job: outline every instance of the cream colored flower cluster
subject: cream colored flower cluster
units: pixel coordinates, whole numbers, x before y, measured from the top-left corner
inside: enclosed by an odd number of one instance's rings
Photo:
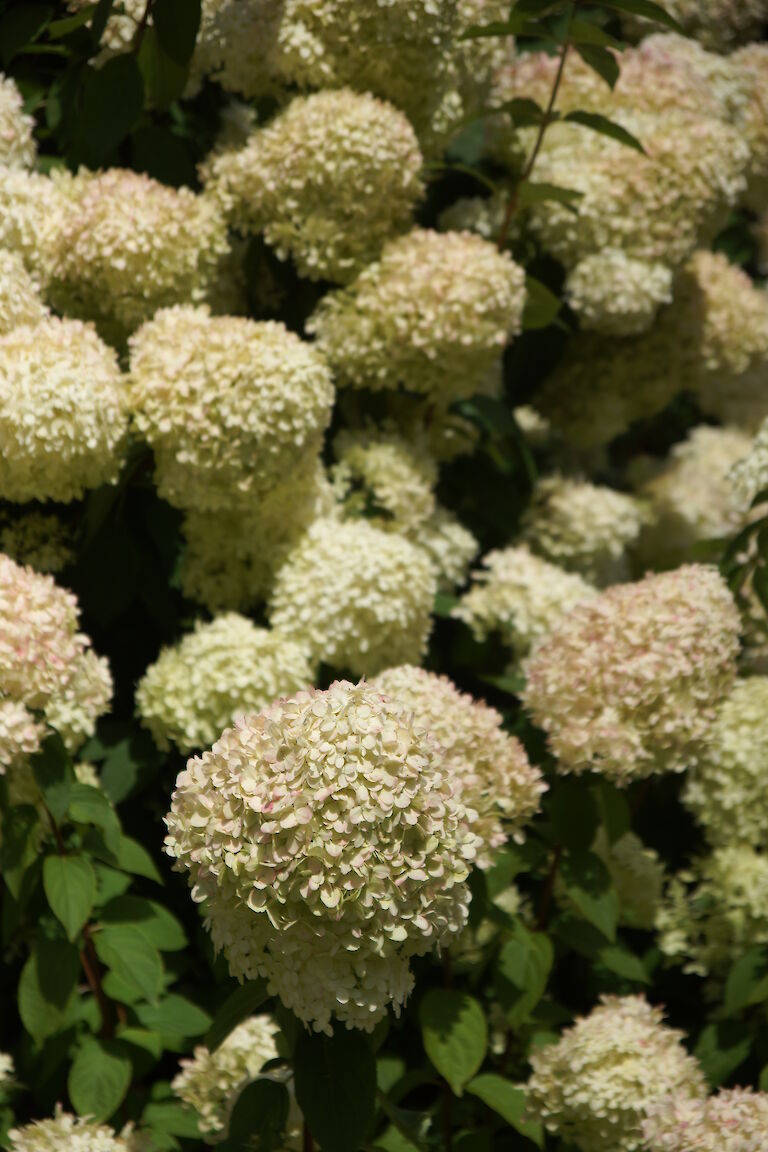
[[[474,583],[453,610],[452,615],[466,623],[480,641],[495,632],[500,632],[504,641],[520,656],[524,655],[536,641],[546,635],[563,615],[578,604],[596,594],[595,589],[582,578],[534,555],[524,545],[490,552],[482,559],[483,568],[473,573]]]
[[[8,556],[19,564],[26,565],[40,572],[57,573],[75,561],[74,537],[66,524],[56,516],[33,511],[14,517],[0,517],[0,552]]]
[[[10,1152],[61,1152],[63,1148],[68,1152],[129,1152],[130,1146],[128,1140],[116,1135],[111,1128],[82,1119],[57,1109],[55,1118],[33,1122],[22,1127],[11,1129],[8,1135]]]
[[[465,880],[478,845],[466,830],[464,808],[452,795],[449,769],[438,746],[414,724],[409,712],[368,685],[336,682],[327,690],[301,692],[226,730],[210,752],[190,761],[178,779],[169,816],[166,849],[181,870],[189,870],[195,900],[205,901],[214,944],[226,953],[232,973],[241,978],[267,977],[269,986],[298,1017],[318,1030],[328,1031],[332,1014],[352,1027],[371,1029],[392,1001],[397,1010],[410,992],[409,957],[429,950],[464,927],[469,896]]]
[[[750,948],[768,945],[768,857],[743,844],[718,847],[708,856],[695,862],[693,869],[679,873],[670,881],[656,919],[658,947],[671,960],[685,961],[684,971],[719,980],[726,976],[732,964]]]
[[[413,128],[400,110],[370,95],[341,88],[297,98],[267,126],[256,130],[242,150],[227,151],[213,159],[205,189],[222,207],[231,223],[243,233],[261,233],[281,259],[292,258],[302,276],[346,283],[378,256],[385,241],[408,227],[422,191],[420,176],[422,157]]]
[[[621,784],[659,772],[684,770],[696,761],[717,705],[729,690],[735,676],[740,627],[739,614],[725,582],[714,568],[692,564],[665,573],[649,575],[640,582],[614,586],[576,607],[556,625],[533,652],[527,664],[528,681],[522,697],[535,722],[548,733],[551,750],[558,758],[560,771],[578,773],[594,769]]]
[[[300,646],[269,630],[257,627],[248,619],[235,613],[226,613],[209,622],[201,622],[177,644],[163,649],[155,663],[148,668],[137,687],[136,705],[139,716],[161,748],[167,749],[172,742],[183,753],[209,746],[238,715],[257,713],[275,698],[292,694],[312,682],[312,671]]]
[[[101,341],[92,327],[81,322],[51,317],[36,325],[23,325],[0,337],[0,497],[20,503],[31,500],[67,502],[81,497],[86,489],[117,481],[127,423],[121,375],[115,352]]]
[[[570,306],[579,316],[582,328],[619,336],[631,335],[648,330],[662,305],[670,303],[672,299],[673,272],[667,265],[633,258],[619,248],[607,248],[585,257],[572,267],[566,279],[565,292]]]
[[[33,135],[34,119],[24,112],[22,96],[14,80],[0,73],[0,165],[9,168],[30,168],[34,165],[36,157],[36,146]]]
[[[12,1057],[5,1053],[0,1053],[0,1085],[6,1085],[13,1080],[14,1074],[14,1063]]]
[[[162,307],[203,300],[221,259],[228,251],[224,219],[211,201],[184,188],[175,189],[161,184],[146,175],[113,167],[86,181],[75,210],[62,219],[49,296],[56,309],[97,323],[109,339],[120,340]]]
[[[409,538],[426,553],[437,575],[438,591],[450,593],[465,582],[470,565],[480,549],[477,539],[450,511],[438,506],[429,518],[410,533]]]
[[[419,663],[425,652],[432,624],[431,613],[438,580],[427,552],[398,534],[385,532],[362,519],[344,522],[328,518],[317,520],[292,550],[276,574],[267,611],[273,628],[307,648],[313,663],[322,661],[336,669],[350,671],[355,675],[373,675],[384,668],[403,663]]]
[[[768,22],[768,3],[764,0],[666,0],[665,10],[692,36],[713,50],[727,50],[736,44],[750,41],[757,38]],[[628,20],[631,29],[653,27],[646,22]]]
[[[693,428],[686,439],[673,447],[668,457],[639,487],[639,493],[650,502],[653,518],[642,536],[642,555],[656,563],[671,558],[681,560],[700,541],[722,538],[733,534],[743,522],[748,502],[739,497],[730,479],[731,469],[749,453],[751,441],[746,433],[737,428],[700,425]]]
[[[703,827],[708,840],[714,845],[749,844],[759,848],[763,844],[768,823],[768,791],[765,786],[768,775],[768,676],[755,676],[737,681],[731,693],[720,705],[698,762],[687,778],[682,800]]]
[[[24,324],[33,325],[44,319],[48,315],[48,310],[43,301],[36,283],[27,269],[19,252],[0,250],[0,335],[6,334],[14,328]]]
[[[735,499],[744,506],[749,506],[759,494],[768,489],[768,414],[761,424],[754,439],[747,446],[747,450],[739,460],[735,462],[729,474],[729,480],[735,494]]]
[[[262,495],[249,499],[242,507],[231,507],[211,512],[189,509],[184,516],[185,549],[181,562],[180,579],[185,595],[204,604],[211,612],[227,609],[243,611],[263,601],[271,590],[276,572],[288,554],[314,520],[334,514],[335,506],[332,488],[314,451],[309,451],[297,460],[286,477]]]
[[[663,1024],[663,1012],[638,996],[603,996],[599,1005],[564,1031],[558,1042],[535,1051],[530,1058],[533,1071],[527,1085],[527,1114],[567,1141],[575,1141],[581,1152],[639,1152],[643,1147],[643,1123],[657,1102],[671,1093],[683,1098],[704,1098],[707,1083],[698,1064],[684,1049],[682,1033]]]
[[[68,221],[76,211],[78,202],[86,184],[93,176],[82,169],[76,176],[61,168],[54,168],[50,175],[0,167],[0,246],[21,256],[37,284],[44,290],[51,278],[58,257],[61,235]]]
[[[378,527],[399,531],[414,530],[430,518],[435,509],[434,488],[439,477],[436,462],[425,452],[395,433],[380,432],[372,430],[344,430],[334,439],[334,452],[338,461],[331,471],[331,479],[338,497],[347,513],[364,515]]]
[[[736,1088],[721,1090],[715,1095],[703,1100],[672,1096],[650,1108],[643,1130],[648,1152],[760,1152],[764,1148],[768,1126],[768,1093]]]
[[[646,510],[636,498],[610,488],[563,476],[549,476],[539,482],[523,519],[523,536],[533,550],[554,563],[580,574],[589,582],[598,585],[613,583],[629,575],[628,552],[637,542],[647,516]]]
[[[109,13],[100,44],[100,50],[95,60],[97,67],[115,54],[130,51],[140,22],[146,9],[146,0],[115,0]],[[90,0],[67,0],[67,8],[72,12],[78,12],[89,6]]]
[[[441,233],[418,229],[385,245],[380,261],[370,265],[346,288],[326,295],[307,324],[333,369],[339,385],[393,390],[400,387],[438,399],[450,400],[479,391],[501,355],[507,342],[520,332],[525,295],[525,277],[522,269],[492,244],[471,233]]]
[[[170,1084],[174,1093],[197,1112],[200,1130],[208,1135],[226,1132],[231,1111],[239,1092],[244,1085],[255,1079],[269,1061],[277,1058],[278,1054],[275,1038],[279,1028],[270,1015],[256,1015],[240,1023],[213,1053],[203,1045],[195,1046],[193,1057],[180,1060],[181,1071]]]
[[[450,782],[465,808],[468,827],[480,840],[477,861],[480,867],[490,867],[494,850],[500,847],[510,834],[521,840],[523,826],[531,821],[539,809],[541,797],[546,788],[539,770],[531,765],[520,742],[502,730],[503,718],[496,710],[460,691],[448,678],[410,665],[388,669],[372,680],[372,686],[413,713],[415,726],[427,730],[440,746],[446,759]]]
[[[278,322],[231,317],[212,317],[207,307],[179,306],[162,310],[131,337],[131,406],[137,427],[155,451],[157,491],[173,505],[202,511],[226,509],[264,492],[285,478],[301,451],[317,448],[330,416],[334,393],[329,371],[317,352]]]
[[[0,744],[0,764],[4,768],[13,763],[22,755],[35,751],[45,733],[45,726],[35,721],[31,710],[42,710],[47,720],[57,728],[70,749],[75,750],[87,736],[92,735],[97,717],[104,713],[111,699],[112,683],[107,661],[94,655],[86,636],[78,632],[78,608],[75,596],[56,585],[51,577],[20,566],[6,556],[0,555],[0,726],[2,733]]]

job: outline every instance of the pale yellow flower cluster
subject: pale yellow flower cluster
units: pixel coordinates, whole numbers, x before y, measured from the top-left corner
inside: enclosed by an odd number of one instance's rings
[[[32,511],[13,517],[0,517],[0,552],[8,556],[19,564],[27,566],[41,572],[58,573],[75,560],[74,537],[66,524],[55,515]]]
[[[87,1119],[82,1119],[57,1109],[55,1118],[33,1122],[22,1127],[11,1129],[8,1135],[10,1152],[60,1152],[65,1149],[69,1152],[130,1152],[130,1145],[127,1139],[116,1135],[111,1128],[93,1123]]]
[[[760,1152],[764,1148],[768,1126],[768,1093],[735,1088],[720,1090],[717,1094],[706,1099],[693,1099],[683,1096],[671,1096],[650,1108],[643,1130],[648,1152]]]

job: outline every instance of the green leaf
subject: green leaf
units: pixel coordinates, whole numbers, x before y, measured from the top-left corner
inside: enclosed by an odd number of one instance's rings
[[[337,1027],[332,1036],[301,1030],[298,1035],[293,1059],[296,1099],[312,1134],[324,1152],[356,1152],[369,1135],[374,1123],[376,1107],[376,1064],[370,1041],[364,1033]]]
[[[622,50],[625,45],[607,32],[599,25],[590,20],[574,18],[569,21],[568,28],[568,38],[571,43],[594,45],[601,47]]]
[[[558,202],[571,211],[576,212],[573,203],[583,197],[582,192],[545,182],[535,182],[524,180],[518,186],[518,201],[521,206],[526,207],[544,202],[553,201]]]
[[[5,13],[0,20],[0,63],[5,66],[11,61],[18,52],[36,39],[45,27],[53,13],[53,9],[49,5],[26,1],[22,4],[18,4]]]
[[[613,844],[629,831],[631,827],[631,814],[626,794],[604,779],[593,789],[601,815],[601,821],[610,843]]]
[[[664,25],[679,34],[686,35],[685,31],[682,27],[661,5],[650,0],[600,0],[601,4],[606,7],[636,15]]]
[[[165,108],[179,98],[183,94],[188,78],[188,65],[180,65],[164,51],[155,28],[150,27],[145,30],[137,58],[147,102],[152,108]]]
[[[172,1100],[155,1102],[151,1101],[147,1104],[142,1114],[142,1123],[156,1132],[193,1140],[201,1140],[197,1113],[191,1107]]]
[[[201,12],[201,0],[154,0],[152,18],[158,41],[165,54],[178,65],[183,66],[188,64],[192,56],[200,24]]]
[[[260,1078],[249,1084],[241,1091],[234,1105],[229,1122],[227,1139],[217,1146],[222,1152],[277,1152],[285,1146],[284,1135],[289,1113],[290,1099],[285,1085],[266,1078]]]
[[[509,115],[516,127],[536,126],[542,123],[545,113],[538,103],[530,98],[518,97],[486,110],[488,115],[502,112]],[[559,114],[553,113],[550,118],[559,119]]]
[[[738,1013],[746,1007],[761,1003],[768,998],[768,949],[753,946],[738,958],[729,971],[725,988],[725,1008],[728,1013]]]
[[[141,1053],[149,1056],[152,1062],[158,1061],[162,1058],[163,1048],[162,1037],[156,1032],[146,1029],[128,1026],[120,1028],[118,1037],[125,1045],[131,1045],[141,1050]]]
[[[124,1101],[131,1080],[132,1064],[125,1047],[119,1042],[88,1037],[84,1039],[74,1058],[68,1077],[68,1091],[75,1112],[80,1116],[88,1116],[99,1122],[106,1121]]]
[[[449,618],[453,609],[459,602],[458,598],[444,593],[437,593],[435,597],[433,608],[433,614],[441,618]]]
[[[464,1086],[478,1071],[486,1054],[488,1038],[484,1011],[476,999],[462,992],[442,989],[430,989],[422,999],[419,1008],[419,1016],[425,1050],[433,1065],[448,1083],[455,1095],[461,1095]]]
[[[211,1028],[211,1018],[209,1014],[184,997],[177,994],[171,994],[153,1005],[140,1003],[134,1009],[137,1017],[142,1025],[149,1029],[166,1035],[184,1037],[195,1037],[203,1035]]]
[[[37,810],[31,805],[19,805],[8,808],[2,815],[2,836],[0,840],[0,868],[5,882],[14,899],[18,899],[23,879],[28,869],[38,858],[38,844],[39,818]]]
[[[156,902],[131,895],[123,895],[109,902],[104,908],[100,917],[103,923],[135,925],[151,943],[160,951],[179,951],[187,946],[188,941],[181,924],[173,914]]]
[[[163,987],[163,964],[158,952],[138,928],[131,925],[106,924],[94,937],[94,942],[99,959],[125,983],[151,1002],[157,1001]]]
[[[712,1086],[716,1087],[728,1079],[747,1058],[751,1050],[751,1038],[747,1030],[740,1022],[732,1021],[709,1024],[702,1032],[694,1050],[694,1054],[701,1064]]]
[[[515,926],[514,936],[505,942],[498,956],[496,967],[496,990],[508,1021],[515,1028],[525,1021],[539,1002],[545,991],[554,960],[554,950],[548,937],[542,933],[532,933],[519,924]]]
[[[618,920],[619,903],[617,894],[611,883],[610,875],[603,861],[592,852],[584,851],[570,851],[563,856],[561,863],[561,875],[565,890],[569,898],[585,919],[601,931],[607,939],[614,942]]]
[[[109,851],[115,853],[119,852],[121,836],[119,820],[108,799],[99,788],[76,782],[71,788],[71,796],[68,808],[68,815],[74,822],[99,828]]]
[[[159,884],[163,883],[162,877],[147,850],[137,841],[125,835],[121,835],[116,856],[117,866],[123,871],[149,879]]]
[[[77,949],[65,941],[40,938],[34,947],[22,970],[18,990],[18,1005],[21,1018],[25,1028],[37,1045],[65,1027],[66,1018],[74,1000],[80,969],[80,964]]]
[[[524,331],[547,328],[557,317],[561,308],[561,301],[551,290],[538,280],[530,275],[526,275],[526,296],[522,322]]]
[[[466,1086],[467,1092],[475,1096],[500,1115],[515,1130],[541,1148],[543,1147],[543,1130],[540,1124],[523,1119],[526,1102],[525,1090],[500,1076],[492,1073],[487,1073],[476,1077]]]
[[[594,71],[613,89],[620,75],[620,68],[614,55],[606,49],[596,45],[580,44],[575,46],[579,54],[587,65]]]
[[[87,857],[79,855],[50,855],[43,862],[43,886],[51,910],[64,927],[70,940],[73,942],[90,915],[96,896],[96,877],[92,866]]]
[[[228,997],[216,1014],[205,1041],[209,1051],[214,1052],[234,1029],[237,1025],[250,1016],[261,1006],[268,997],[266,983],[263,979],[245,983]]]
[[[645,155],[645,149],[639,140],[619,124],[598,113],[590,112],[574,111],[566,115],[564,119],[569,122],[577,123],[598,133],[614,139],[623,144]]]
[[[47,32],[48,37],[53,40],[64,37],[88,23],[98,7],[94,3],[86,5],[73,15],[52,22],[48,25]]]
[[[66,814],[75,780],[71,758],[58,733],[52,732],[44,739],[38,752],[31,757],[32,771],[46,807],[57,824],[63,820]]]
[[[108,60],[98,69],[90,67],[83,74],[81,107],[78,121],[77,154],[86,163],[95,168],[106,162],[137,122],[141,114],[144,101],[144,83],[135,57],[131,54],[123,53]]]
[[[651,984],[643,962],[632,952],[620,944],[612,944],[600,948],[597,954],[597,959],[607,968],[625,979],[642,984]]]
[[[93,48],[93,55],[98,49],[115,0],[98,0],[93,16],[91,28],[91,32]]]
[[[599,823],[599,814],[597,805],[591,792],[582,781],[571,778],[559,778],[554,781],[549,794],[548,812],[556,838],[563,845],[572,851],[583,851],[589,849],[594,839]]]

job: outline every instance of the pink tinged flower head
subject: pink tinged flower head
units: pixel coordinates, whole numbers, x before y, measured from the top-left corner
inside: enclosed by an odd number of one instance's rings
[[[704,1100],[672,1095],[652,1107],[643,1127],[648,1152],[763,1152],[768,1131],[768,1093],[739,1088],[721,1090],[715,1095]]]

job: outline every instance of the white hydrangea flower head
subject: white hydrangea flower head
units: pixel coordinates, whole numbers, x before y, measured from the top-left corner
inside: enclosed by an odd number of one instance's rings
[[[409,712],[365,683],[334,682],[328,690],[300,692],[227,729],[210,751],[190,761],[178,778],[167,825],[166,851],[189,876],[195,899],[205,904],[214,945],[226,953],[232,973],[240,978],[267,977],[269,988],[301,1019],[320,1031],[329,1031],[332,1014],[350,1026],[370,1030],[392,1002],[397,1011],[411,989],[408,957],[425,952],[459,932],[466,922],[469,893],[465,881],[478,845],[466,828],[463,806],[452,794],[448,768],[439,747],[415,725]]]
[[[737,505],[743,508],[749,506],[759,494],[768,488],[768,414],[759,427],[754,439],[747,442],[747,451],[732,465],[728,478]]]
[[[341,88],[295,98],[271,123],[255,132],[242,150],[225,152],[212,160],[205,188],[240,232],[261,233],[281,259],[292,258],[301,276],[346,283],[378,256],[385,241],[410,227],[414,209],[423,191],[420,176],[423,158],[413,129],[402,111],[372,96]]]
[[[643,1130],[648,1152],[761,1152],[768,1129],[768,1093],[739,1088],[719,1090],[717,1094],[703,1100],[677,1096],[669,1097],[650,1108]]]
[[[636,543],[647,517],[646,509],[635,497],[604,486],[577,479],[555,475],[540,480],[523,520],[523,536],[532,549],[546,559],[569,570],[579,572],[588,582],[602,586],[625,578],[629,575],[628,552]]]
[[[122,379],[115,351],[101,341],[92,327],[81,322],[51,317],[34,326],[23,325],[0,337],[0,497],[16,502],[56,500],[65,503],[82,497],[85,490],[118,480],[127,425]]]
[[[205,306],[180,306],[162,310],[131,337],[131,405],[136,426],[154,449],[158,493],[177,507],[209,511],[231,508],[283,481],[300,452],[318,443],[330,418],[334,395],[329,369],[317,351],[278,322],[232,317],[213,317]]]
[[[18,563],[32,568],[40,572],[57,573],[75,561],[74,535],[67,525],[55,515],[32,511],[16,517],[0,517],[0,551]]]
[[[487,197],[464,197],[455,201],[440,213],[438,224],[441,231],[473,232],[489,241],[495,242],[501,232],[505,219],[508,197],[501,192]],[[511,241],[517,239],[521,233],[521,225],[517,219],[513,219],[508,235]]]
[[[213,202],[185,188],[169,188],[146,175],[113,167],[87,181],[79,198],[76,212],[69,213],[62,222],[54,273],[48,291],[52,303],[59,310],[97,323],[107,336],[116,340],[122,339],[161,308],[205,298],[206,290],[228,250],[225,220]]]
[[[610,874],[612,885],[618,894],[620,910],[619,914],[621,923],[636,928],[648,930],[653,929],[662,898],[665,875],[664,867],[656,851],[646,846],[635,833],[629,831],[611,843],[601,827],[591,849],[603,860]]]
[[[240,1023],[213,1053],[203,1045],[196,1046],[192,1057],[180,1060],[180,1071],[170,1085],[174,1094],[197,1112],[200,1130],[204,1133],[215,1135],[226,1132],[232,1108],[241,1089],[249,1082],[255,1079],[269,1061],[277,1058],[278,1052],[275,1038],[279,1030],[277,1024],[271,1016],[265,1014],[253,1016]]]
[[[730,55],[727,59],[737,79],[737,84],[728,101],[728,110],[733,121],[748,146],[747,187],[743,199],[746,206],[759,213],[768,208],[768,46],[762,42],[748,44]]]
[[[112,57],[122,53],[131,51],[138,27],[144,15],[146,7],[146,0],[116,0],[110,12],[100,42],[100,50],[93,62],[98,67]],[[67,10],[76,13],[89,6],[90,0],[67,0]]]
[[[13,1080],[14,1074],[14,1062],[12,1057],[5,1053],[0,1053],[0,1085],[7,1085]]]
[[[740,628],[739,614],[728,587],[715,568],[693,563],[662,574],[651,574],[639,582],[613,586],[570,611],[536,647],[529,658],[523,699],[535,722],[546,732],[561,772],[598,771],[621,785],[663,771],[682,771],[695,763],[717,706],[730,689],[735,677]]]
[[[602,996],[599,1005],[564,1031],[558,1042],[535,1051],[530,1058],[533,1071],[527,1085],[527,1115],[566,1140],[575,1142],[582,1152],[639,1152],[644,1147],[642,1126],[653,1105],[669,1094],[697,1099],[706,1096],[706,1080],[696,1060],[685,1051],[682,1032],[663,1024],[663,1010],[649,1004],[642,996]]]
[[[482,640],[494,632],[500,632],[503,640],[520,656],[524,655],[536,641],[546,635],[563,615],[578,604],[596,595],[596,590],[582,578],[534,555],[524,545],[489,552],[482,560],[483,568],[472,573],[475,582],[452,611],[452,616],[463,621],[471,628],[477,639]]]
[[[336,669],[349,669],[354,675],[374,675],[384,668],[403,663],[418,663],[424,655],[432,625],[431,615],[437,583],[434,568],[426,552],[398,534],[385,532],[362,519],[344,522],[326,518],[316,521],[286,559],[276,575],[268,610],[271,627],[307,646],[313,663],[322,661]]]
[[[62,233],[66,223],[77,210],[77,204],[86,184],[93,175],[82,170],[76,176],[62,168],[54,168],[49,176],[33,171],[0,167],[0,247],[20,255],[37,284],[44,289],[52,276]]]
[[[468,826],[480,841],[477,862],[480,867],[490,867],[495,849],[504,844],[510,834],[522,841],[522,829],[538,812],[542,795],[546,789],[539,769],[531,765],[520,741],[503,731],[501,714],[481,701],[459,691],[450,679],[411,665],[406,665],[385,670],[371,682],[372,686],[414,714],[415,726],[427,730],[440,746],[447,761],[449,777],[455,792],[465,807]]]
[[[373,430],[362,431],[342,430],[334,440],[334,451],[337,461],[331,472],[331,480],[346,513],[364,515],[379,527],[396,531],[417,531],[435,511],[434,489],[438,478],[437,464],[421,447],[410,443],[398,434]]]
[[[486,378],[500,357],[507,342],[520,332],[525,298],[525,275],[509,256],[481,237],[465,232],[440,233],[417,229],[386,244],[379,261],[370,265],[347,288],[326,294],[307,324],[333,368],[338,385],[382,389],[403,388],[438,399],[453,399],[482,390]]]
[[[210,746],[224,729],[239,715],[259,712],[275,698],[292,694],[312,682],[312,670],[300,646],[267,629],[257,627],[249,619],[235,613],[225,613],[208,622],[201,622],[176,645],[165,647],[140,680],[136,693],[136,707],[143,724],[148,728],[159,747],[167,750],[172,742],[182,753]]]
[[[6,250],[0,250],[0,336],[21,325],[33,325],[44,319],[48,314],[48,310],[42,299],[38,286],[25,265],[22,256],[17,252]]]
[[[78,631],[78,605],[74,595],[56,585],[51,577],[21,566],[6,556],[0,555],[0,740],[0,765],[5,767],[37,749],[46,727],[33,719],[32,710],[43,710],[48,721],[58,729],[72,752],[86,737],[93,734],[96,719],[106,711],[111,697],[112,684],[107,661],[93,654],[88,637]]]
[[[130,1143],[107,1126],[94,1124],[87,1119],[79,1118],[57,1109],[55,1118],[36,1121],[19,1128],[12,1128],[8,1134],[10,1152],[61,1152],[62,1148],[69,1152],[130,1152]]]
[[[715,990],[734,962],[750,948],[768,945],[768,857],[745,844],[719,846],[708,856],[695,862],[692,869],[677,874],[670,882],[656,920],[658,946],[664,954],[674,960],[684,960],[684,972],[711,977],[707,992]]]
[[[33,134],[35,123],[33,117],[23,111],[23,98],[14,80],[0,73],[0,165],[7,168],[22,169],[33,168],[36,158],[36,146]]]
[[[701,425],[694,428],[685,440],[675,445],[666,460],[639,489],[640,494],[650,502],[654,519],[642,536],[642,555],[655,559],[670,556],[683,558],[697,542],[730,536],[742,525],[749,501],[741,498],[731,482],[732,469],[749,454],[751,442],[749,435],[738,428]]]
[[[632,258],[619,248],[609,248],[586,256],[571,269],[566,279],[565,288],[566,297],[572,309],[578,314],[583,328],[619,336],[633,335],[647,330],[653,322],[661,306],[672,301],[673,272],[671,268],[662,262],[651,262]]]
[[[703,827],[708,840],[716,846],[740,843],[760,847],[765,838],[765,829],[768,824],[768,795],[765,785],[768,774],[768,677],[759,675],[737,680],[732,691],[720,705],[698,762],[686,779],[683,801]]]
[[[476,538],[457,518],[451,511],[438,506],[427,520],[407,534],[409,539],[426,553],[436,573],[438,592],[451,593],[466,581],[469,568],[479,551],[479,544]]]

